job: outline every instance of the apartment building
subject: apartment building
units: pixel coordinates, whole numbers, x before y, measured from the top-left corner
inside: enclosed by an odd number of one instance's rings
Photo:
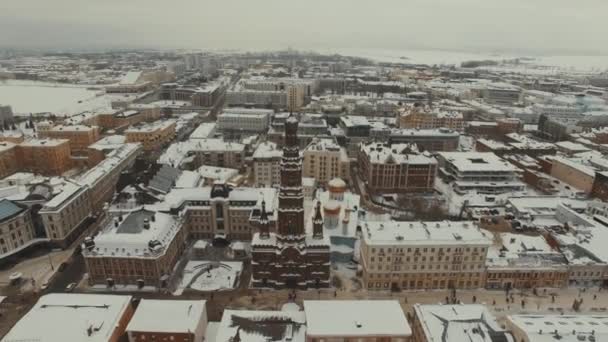
[[[139,208],[131,211],[113,213],[113,217],[97,236],[85,240],[82,253],[84,257],[90,284],[104,284],[110,287],[120,284],[131,284],[141,286],[153,286],[162,288],[167,286],[167,281],[184,249],[187,233],[183,228],[181,218],[172,215]]]
[[[80,236],[86,226],[84,224],[85,220],[91,215],[91,200],[89,197],[90,193],[88,187],[70,181],[66,181],[60,193],[44,204],[38,213],[41,217],[47,236],[53,243],[62,247],[67,247],[76,239]]]
[[[69,140],[69,143],[72,153],[82,153],[92,144],[100,139],[99,132],[99,127],[95,126],[75,125],[65,126],[67,125],[59,125],[45,129],[38,129],[38,137],[42,138],[57,139],[65,139]]]
[[[465,192],[471,190],[483,193],[493,194],[514,191],[521,191],[525,188],[525,184],[519,180],[519,169],[510,163],[489,152],[439,152],[437,156],[439,164],[441,176],[453,182],[455,191]]]
[[[386,192],[426,192],[431,191],[434,187],[435,177],[437,169],[437,161],[428,154],[419,153],[415,145],[405,144],[393,144],[391,145],[373,142],[369,142],[360,144],[360,149],[358,157],[358,162],[360,173],[367,185],[370,191],[379,193]]]
[[[477,341],[475,342],[517,342],[521,340],[515,339],[510,332],[501,327],[496,318],[484,305],[475,304],[459,305],[428,305],[414,304],[414,314],[412,326],[413,335],[412,342],[433,342],[437,341],[448,342]]]
[[[462,114],[458,112],[452,112],[436,110],[432,110],[421,105],[417,104],[411,106],[407,106],[399,116],[398,118],[399,127],[407,129],[430,129],[447,128],[456,131],[462,132],[464,129],[464,119]]]
[[[96,212],[103,208],[104,203],[110,201],[115,191],[118,180],[122,172],[132,166],[135,160],[142,150],[140,143],[126,143],[117,148],[109,153],[104,160],[74,180],[77,183],[87,186],[90,192],[89,197],[91,204],[91,211]]]
[[[411,342],[412,332],[402,308],[397,300],[305,300],[303,305],[306,318],[306,342],[332,341],[385,342]]]
[[[276,223],[277,190],[272,188],[236,188],[232,189],[223,183],[219,182],[210,187],[175,189],[165,196],[165,202],[170,212],[176,215],[181,212],[184,218],[184,227],[194,239],[204,239],[223,238],[229,240],[251,240],[253,234],[257,231],[260,212],[260,208],[264,205],[271,227],[274,231]]]
[[[363,286],[369,290],[389,290],[448,289],[452,288],[465,289],[479,288],[484,286],[486,256],[489,248],[492,244],[492,234],[479,228],[476,222],[469,221],[415,222],[371,222],[362,224],[361,261],[363,269]]]
[[[586,165],[576,160],[562,157],[552,157],[551,176],[552,176],[570,185],[587,193],[591,193],[593,189],[596,174],[596,170],[590,165]]]
[[[308,177],[316,179],[317,183],[321,185],[326,185],[331,179],[338,178],[345,180],[350,180],[350,161],[344,148],[340,146],[332,139],[320,139],[316,138],[303,150],[303,169],[302,171],[303,177]]]
[[[28,207],[3,198],[0,202],[0,252],[4,255],[15,252],[27,246],[30,241],[34,239],[34,230],[32,222],[31,212]]]
[[[0,178],[3,178],[13,174],[19,170],[19,162],[17,158],[17,147],[13,142],[0,142]]]
[[[217,118],[217,125],[219,130],[226,132],[260,133],[266,132],[268,130],[270,123],[270,119],[274,111],[265,109],[228,108],[227,107]]]
[[[170,142],[175,138],[176,130],[176,122],[173,120],[163,120],[150,123],[142,124],[131,127],[124,132],[128,143],[141,143],[144,151],[158,151],[166,144]]]
[[[280,183],[280,163],[282,155],[282,149],[278,148],[276,143],[266,141],[259,144],[255,150],[252,157],[253,164],[254,186],[257,187],[278,187]]]
[[[17,150],[17,157],[21,166],[21,170],[46,175],[61,175],[72,167],[72,163],[70,158],[71,154],[70,144],[68,139],[32,139],[24,142],[20,144]]]

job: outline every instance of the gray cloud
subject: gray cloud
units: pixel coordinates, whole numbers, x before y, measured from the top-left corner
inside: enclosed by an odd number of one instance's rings
[[[604,17],[608,10],[608,0],[388,0],[316,0],[300,1],[270,0],[178,0],[168,1],[146,0],[31,0],[9,1],[3,0],[0,4],[0,46],[45,47],[115,47],[119,46],[182,48],[284,48],[288,46],[299,48],[370,48],[401,49],[411,47],[539,52],[548,51],[608,53],[604,39],[608,29],[608,22]]]

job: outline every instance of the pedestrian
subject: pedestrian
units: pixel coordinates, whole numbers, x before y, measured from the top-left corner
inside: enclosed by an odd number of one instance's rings
[[[525,308],[525,300],[522,299],[521,303],[522,309]]]
[[[496,304],[496,300],[494,298],[493,300],[493,306],[497,305]]]
[[[474,304],[475,302],[476,304],[476,299],[477,299],[475,295],[474,295],[472,299]]]
[[[597,295],[595,294],[594,293],[593,299],[596,300],[597,299]]]

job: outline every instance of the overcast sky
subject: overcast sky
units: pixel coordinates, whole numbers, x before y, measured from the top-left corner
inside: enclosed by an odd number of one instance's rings
[[[394,49],[419,48],[523,52],[608,53],[608,0],[308,0],[300,1],[278,0],[0,0],[0,46],[23,47],[98,48],[115,47],[208,48],[349,48],[364,49],[371,48]]]

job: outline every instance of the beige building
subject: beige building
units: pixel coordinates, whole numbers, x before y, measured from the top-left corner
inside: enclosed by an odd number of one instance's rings
[[[29,208],[6,199],[2,199],[0,202],[0,254],[6,254],[17,251],[27,245],[34,237],[34,229],[32,223],[31,213]]]
[[[183,212],[184,226],[192,237],[196,239],[205,239],[222,238],[230,240],[251,240],[252,236],[257,230],[257,223],[260,213],[260,209],[263,202],[273,230],[276,224],[276,207],[278,199],[277,190],[272,188],[239,188],[231,189],[224,184],[218,183],[211,187],[175,189],[165,196],[165,201],[172,213]]]
[[[92,214],[91,209],[90,193],[88,187],[74,183],[66,180],[61,192],[43,205],[39,212],[46,231],[47,237],[53,242],[63,247],[67,247],[72,242],[80,236],[85,227],[84,224],[85,220]]]
[[[432,110],[422,105],[413,105],[405,107],[399,117],[399,128],[420,129],[429,129],[446,128],[460,132],[464,131],[464,122],[463,115],[458,112],[449,112],[437,110]]]
[[[306,316],[306,342],[315,342],[331,341],[340,342],[353,341],[362,342],[407,342],[411,341],[412,332],[402,308],[398,300],[308,300],[303,303]]]
[[[17,158],[17,148],[15,144],[11,142],[0,142],[0,178],[3,178],[13,174],[19,170],[19,162]]]
[[[187,233],[183,228],[181,218],[168,214],[151,211],[142,208],[131,211],[116,213],[104,228],[93,238],[85,239],[83,251],[90,284],[105,284],[109,287],[119,284],[135,284],[141,287],[146,286],[166,287],[168,279],[185,247]]]
[[[561,315],[549,314],[538,314],[516,315],[508,316],[506,320],[506,326],[512,333],[517,342],[540,342],[549,341],[572,342],[588,341],[589,342],[599,342],[608,340],[608,316],[599,314],[585,315],[578,314],[574,315],[561,313]]]
[[[163,120],[150,123],[144,124],[129,128],[125,131],[126,141],[130,143],[141,143],[145,151],[155,151],[160,150],[162,146],[170,142],[175,138],[176,130],[176,123],[172,120]]]
[[[61,175],[72,167],[71,156],[71,150],[69,140],[65,139],[34,139],[23,142],[18,146],[17,153],[17,157],[21,166],[21,170],[46,175]]]
[[[303,177],[315,178],[318,184],[323,185],[335,178],[340,178],[346,181],[350,180],[350,163],[345,148],[341,147],[332,139],[315,139],[303,150],[303,169],[302,173]]]
[[[282,150],[273,142],[266,141],[259,144],[254,153],[252,158],[253,164],[254,185],[257,187],[278,187],[280,183],[280,163],[282,155]]]
[[[483,305],[474,304],[462,305],[428,305],[414,304],[414,316],[412,325],[413,335],[412,342],[463,342],[467,341],[484,342],[519,342],[519,339],[515,340],[511,333],[502,328],[490,311]]]
[[[457,288],[462,289],[480,288],[484,286],[486,254],[492,242],[492,234],[479,228],[476,222],[469,221],[413,222],[398,222],[394,221],[378,222],[369,221],[362,225],[361,262],[363,269],[363,286],[369,290],[391,290],[404,289],[408,290]]]
[[[99,140],[99,127],[95,126],[75,125],[71,126],[59,125],[45,129],[38,129],[38,135],[40,138],[59,139],[68,139],[69,141],[70,147],[73,153],[77,153],[84,152],[92,144]]]

